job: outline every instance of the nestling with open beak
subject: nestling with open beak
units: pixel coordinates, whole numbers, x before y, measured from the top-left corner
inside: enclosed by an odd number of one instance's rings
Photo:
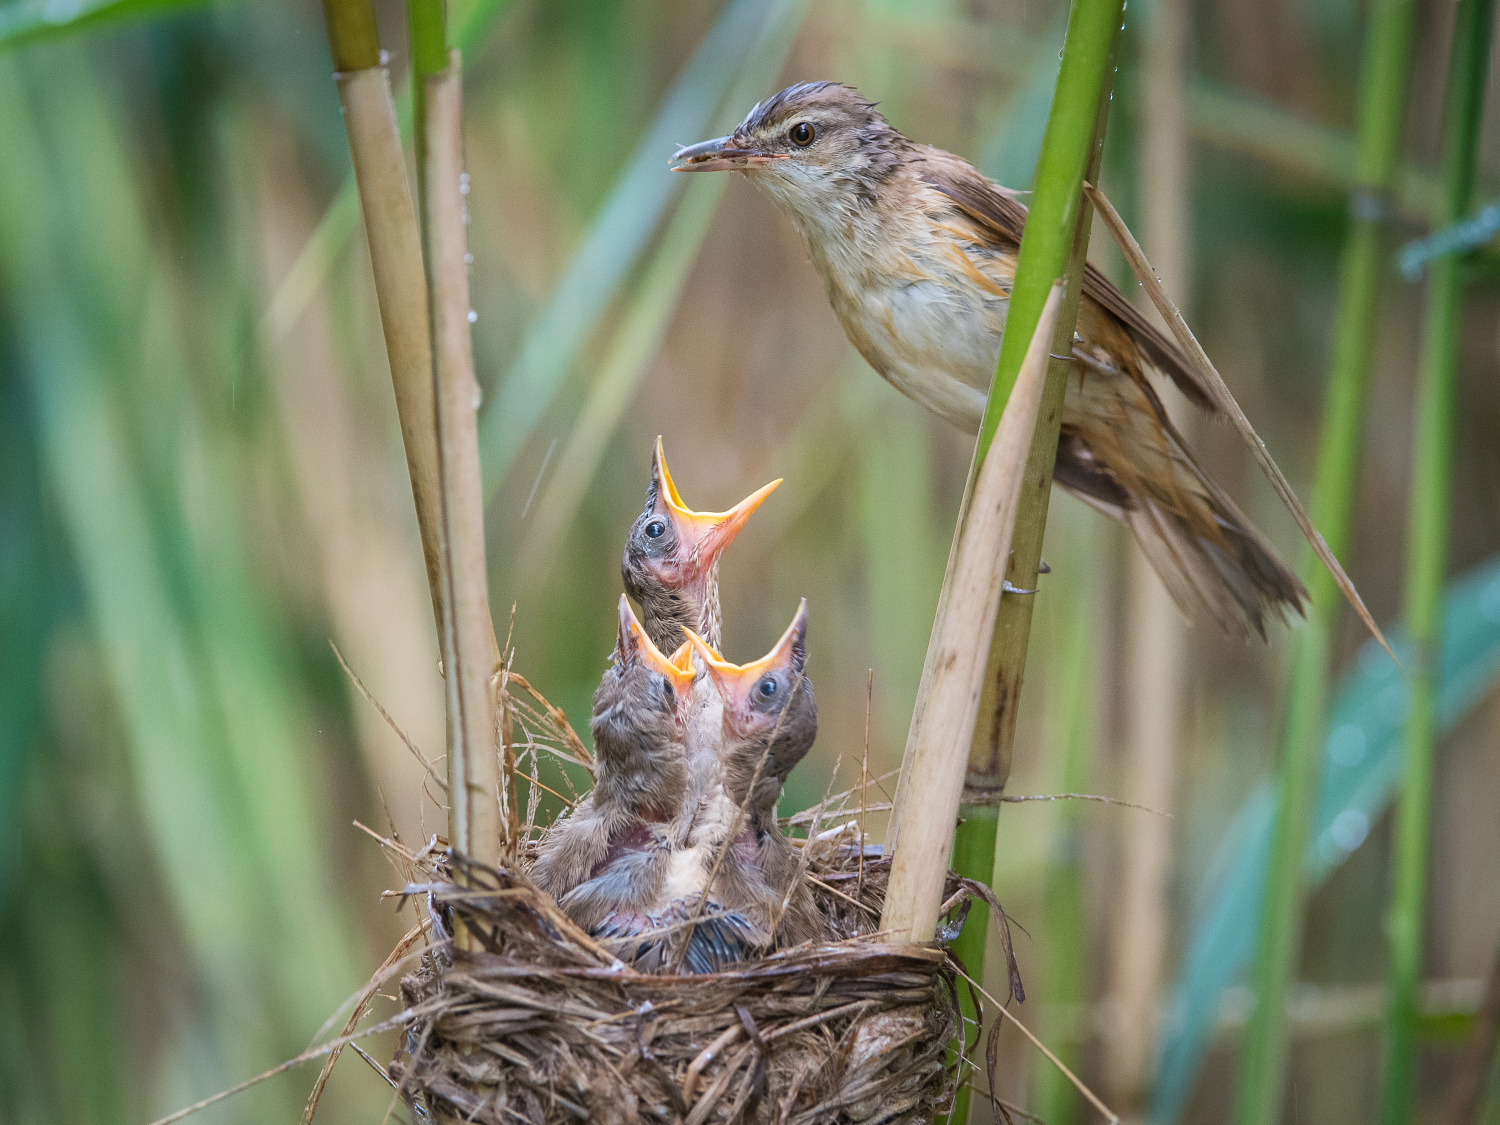
[[[708,972],[816,937],[824,928],[807,884],[801,880],[797,855],[776,822],[775,810],[782,786],[775,769],[789,770],[808,751],[816,732],[816,706],[805,674],[806,602],[790,627],[769,655],[747,666],[730,665],[694,633],[688,633],[723,705],[712,712],[720,727],[688,733],[700,741],[699,753],[690,769],[680,835],[656,899],[638,909],[613,911],[592,931],[642,971]],[[760,777],[749,800],[745,800],[758,771]]]
[[[611,911],[638,909],[656,900],[666,879],[673,845],[673,821],[680,818],[688,784],[684,745],[695,673],[686,644],[669,658],[652,643],[622,594],[620,600],[617,644],[611,663],[595,693],[591,723],[596,759],[594,789],[567,815],[556,822],[541,842],[531,876],[585,929],[594,929]]]
[[[659,436],[653,453],[652,478],[643,512],[631,528],[623,554],[622,573],[626,589],[639,605],[646,633],[662,651],[673,651],[684,642],[683,627],[690,628],[717,645],[721,628],[718,576],[719,558],[763,500],[782,482],[778,479],[754,492],[728,511],[716,513],[695,512],[684,505],[667,467]]]
[[[903,393],[962,429],[977,431],[995,370],[1027,207],[957,156],[909,140],[889,125],[871,102],[846,85],[818,82],[793,86],[756,105],[732,135],[681,148],[672,159],[679,171],[741,171],[785,213],[802,235],[846,335],[872,367]],[[1200,602],[1227,633],[1265,635],[1265,617],[1300,611],[1307,592],[1221,487],[1203,471],[1166,414],[1151,377],[1165,375],[1199,408],[1214,412],[1215,401],[1177,345],[1155,328],[1092,264],[1085,275],[1055,468],[1055,481],[1091,505],[1127,523],[1184,612]]]
[[[823,929],[807,883],[801,879],[797,854],[776,823],[776,806],[790,770],[807,755],[817,735],[817,710],[812,686],[805,673],[807,604],[804,598],[789,628],[765,658],[741,666],[726,661],[694,631],[687,634],[722,701],[719,753],[723,771],[722,791],[707,796],[694,839],[714,849],[735,829],[735,847],[711,889],[714,895],[742,912],[783,946],[810,939]]]

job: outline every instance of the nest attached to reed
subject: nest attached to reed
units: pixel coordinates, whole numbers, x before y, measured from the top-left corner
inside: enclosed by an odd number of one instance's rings
[[[949,1051],[962,1027],[958,1003],[961,969],[942,946],[956,936],[976,895],[991,901],[1010,951],[1003,918],[987,889],[949,874],[944,929],[936,945],[888,944],[875,937],[890,861],[827,838],[807,846],[805,873],[829,924],[826,940],[787,949],[715,974],[668,976],[637,973],[582,931],[520,871],[484,867],[443,852],[426,860],[426,881],[409,884],[408,893],[426,897],[433,933],[451,934],[458,923],[482,948],[456,951],[448,942],[434,947],[400,986],[411,1019],[388,1073],[417,1118],[434,1122],[515,1123],[664,1121],[698,1125],[735,1122],[829,1123],[925,1122],[950,1109],[961,1064]],[[1020,986],[1011,957],[1012,993]]]
[[[397,947],[387,965],[399,964],[424,931],[430,944],[400,986],[405,1011],[388,1024],[405,1028],[387,1077],[420,1122],[489,1124],[576,1122],[787,1123],[923,1123],[948,1110],[983,1026],[979,994],[968,985],[978,1018],[957,1057],[950,1049],[965,1029],[958,1000],[965,973],[946,946],[960,933],[975,898],[989,903],[1008,957],[1011,997],[1024,998],[1005,916],[988,887],[949,873],[936,943],[891,945],[876,935],[891,863],[863,841],[864,787],[832,796],[789,822],[802,828],[799,877],[806,880],[827,927],[821,939],[735,965],[732,971],[674,976],[638,972],[577,926],[526,874],[536,846],[540,758],[548,755],[592,768],[592,758],[561,712],[512,670],[506,702],[509,777],[533,782],[524,812],[511,799],[513,840],[524,841],[507,867],[491,868],[455,854],[435,837],[417,854],[380,837],[408,881],[400,894],[425,909],[426,920]],[[456,931],[467,935],[464,949],[449,940]]]

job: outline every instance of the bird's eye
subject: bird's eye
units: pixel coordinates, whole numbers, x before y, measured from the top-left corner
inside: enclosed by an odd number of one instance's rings
[[[757,686],[759,692],[762,697],[768,699],[774,696],[778,689],[778,684],[774,678],[768,677],[761,680]]]
[[[788,136],[792,143],[799,147],[807,147],[816,139],[816,128],[808,122],[802,121],[793,125],[789,131]]]
[[[645,533],[648,538],[656,539],[661,537],[665,533],[666,525],[664,521],[658,519],[652,521],[645,526]]]

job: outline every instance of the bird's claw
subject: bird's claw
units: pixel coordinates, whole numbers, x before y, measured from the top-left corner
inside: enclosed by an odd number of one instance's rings
[[[1007,580],[1003,580],[1002,589],[1003,593],[1029,595],[1036,594],[1038,589],[1023,589],[1015,586]]]

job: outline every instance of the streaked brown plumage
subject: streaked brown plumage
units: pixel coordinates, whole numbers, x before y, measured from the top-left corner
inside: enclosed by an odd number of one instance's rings
[[[690,628],[718,644],[721,626],[718,586],[718,559],[762,501],[782,482],[778,479],[758,490],[724,513],[702,513],[689,510],[683,503],[666,464],[660,436],[653,451],[652,476],[644,509],[631,528],[622,557],[622,574],[627,591],[641,607],[642,622],[648,635],[662,651],[672,651],[684,642],[683,627]]]
[[[970,433],[977,430],[997,358],[1027,208],[959,157],[909,140],[890,126],[869,102],[848,86],[822,82],[793,86],[755,106],[732,135],[681,149],[673,158],[681,170],[738,170],[766,192],[802,234],[847,337],[877,372],[914,400]],[[1199,408],[1213,412],[1215,402],[1177,346],[1160,332],[1091,264],[1085,276],[1055,470],[1055,481],[1093,506],[1127,523],[1184,612],[1201,603],[1227,633],[1265,635],[1265,616],[1301,610],[1306,591],[1256,528],[1199,465],[1165,413],[1150,376],[1164,374]]]

